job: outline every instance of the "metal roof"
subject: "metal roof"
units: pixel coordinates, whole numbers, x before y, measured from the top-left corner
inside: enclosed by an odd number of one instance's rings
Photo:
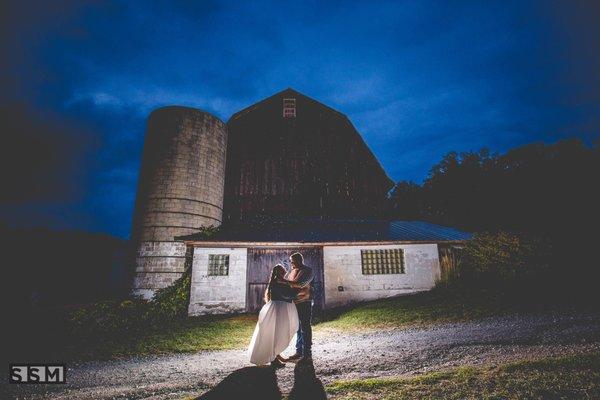
[[[318,221],[286,222],[273,222],[261,224],[245,224],[224,226],[215,234],[207,238],[201,233],[178,237],[179,240],[205,242],[264,242],[307,243],[352,242],[398,242],[405,241],[426,242],[463,241],[471,239],[471,234],[454,228],[442,226],[422,221],[374,220],[320,220]]]

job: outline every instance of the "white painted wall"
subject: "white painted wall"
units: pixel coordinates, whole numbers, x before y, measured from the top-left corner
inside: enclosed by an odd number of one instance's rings
[[[188,314],[193,316],[208,314],[225,314],[245,311],[246,305],[246,296],[247,248],[203,248],[195,247],[194,251],[192,269],[192,276]],[[208,262],[210,254],[229,254],[229,276],[208,276]]]
[[[440,276],[440,269],[437,244],[407,244],[403,245],[344,246],[327,246],[323,247],[324,268],[325,308],[340,306],[354,302],[377,299],[432,289]],[[404,250],[405,264],[405,274],[362,275],[361,250],[394,249],[400,248]],[[338,290],[339,285],[344,287],[343,291]]]

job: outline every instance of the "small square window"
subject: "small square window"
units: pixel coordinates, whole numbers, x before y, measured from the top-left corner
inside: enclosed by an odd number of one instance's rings
[[[283,117],[286,118],[291,118],[296,117],[296,99],[294,98],[284,98],[283,101]]]
[[[405,273],[403,251],[402,249],[388,249],[384,250],[361,250],[362,275],[387,274],[401,274]]]
[[[228,275],[229,267],[229,254],[209,254],[208,273],[209,276],[224,276]]]

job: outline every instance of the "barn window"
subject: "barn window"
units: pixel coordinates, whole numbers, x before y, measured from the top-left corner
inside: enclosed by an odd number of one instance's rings
[[[209,254],[208,275],[211,276],[224,276],[228,275],[229,269],[229,254]]]
[[[363,275],[388,274],[401,274],[405,273],[404,264],[404,257],[402,249],[387,249],[383,250],[361,250],[362,271]]]
[[[283,101],[283,117],[286,118],[291,118],[296,117],[296,99],[294,98],[284,98]]]

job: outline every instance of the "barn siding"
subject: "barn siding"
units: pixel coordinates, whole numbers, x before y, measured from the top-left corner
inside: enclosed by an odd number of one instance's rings
[[[325,296],[325,308],[341,306],[350,303],[388,297],[432,289],[440,276],[440,269],[437,244],[409,244],[405,245],[342,246],[327,246],[323,248]],[[393,249],[400,248],[404,250],[405,264],[405,274],[369,275],[362,275],[361,250]],[[343,287],[343,291],[338,290],[339,285]]]
[[[190,292],[190,303],[188,311],[188,315],[221,314],[244,312],[246,305],[246,292],[247,248],[203,248],[195,247],[194,252],[191,287]],[[209,254],[229,254],[229,276],[208,276],[208,264]]]
[[[385,195],[393,184],[367,145],[346,116],[289,88],[234,115],[227,123],[228,139],[224,202],[224,220],[235,222],[276,218],[337,217],[350,218],[379,216],[385,202]],[[298,112],[296,118],[283,118],[282,113],[283,98],[295,98]]]
[[[321,247],[317,246],[313,247],[264,248],[248,248],[248,272],[247,276],[248,286],[248,291],[246,307],[247,311],[252,312],[257,312],[264,304],[263,296],[270,276],[271,271],[274,265],[288,259],[290,255],[296,252],[300,252],[303,256],[305,265],[313,269],[314,277],[313,287],[314,309],[320,311],[323,307],[323,259]]]

